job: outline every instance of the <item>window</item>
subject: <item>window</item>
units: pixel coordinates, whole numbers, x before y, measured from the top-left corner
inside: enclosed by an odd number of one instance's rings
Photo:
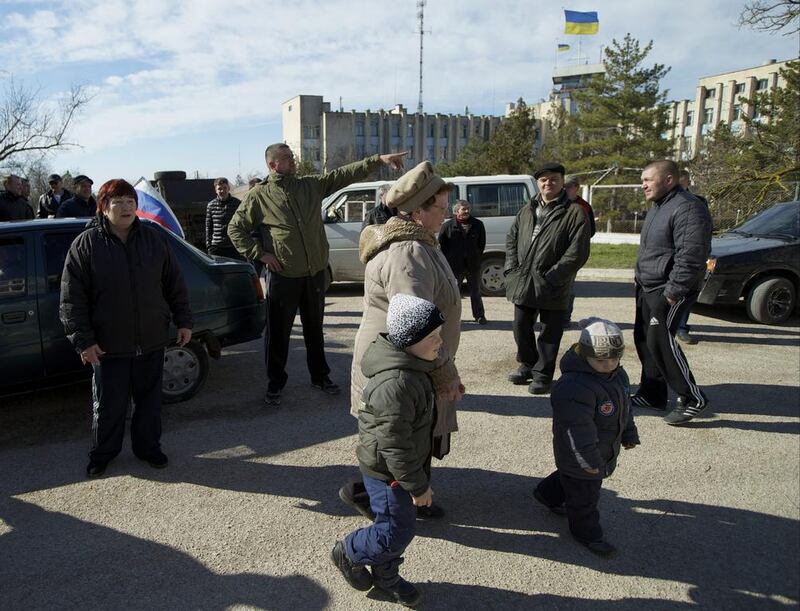
[[[447,123],[442,124],[441,133],[441,137],[443,138],[447,138],[448,136],[448,127]]]
[[[68,233],[54,233],[46,234],[44,238],[45,262],[47,291],[59,291],[64,262],[70,247],[75,238],[79,234],[72,232]]]
[[[716,89],[707,89],[705,95],[705,99],[711,99],[715,98],[716,94]]]
[[[371,134],[372,136],[376,136],[378,135],[379,127],[379,121],[377,117],[373,117],[370,121],[370,128]]]
[[[435,134],[435,123],[431,122],[428,126],[428,137],[434,138]]]
[[[398,120],[394,119],[391,122],[391,136],[394,137],[399,137],[400,135],[400,124]]]
[[[768,87],[768,80],[766,79],[758,79],[756,83],[756,91],[762,91],[767,89]]]
[[[687,111],[686,116],[686,122],[685,124],[687,127],[692,125],[693,123],[694,115],[694,111]]]
[[[375,188],[371,188],[346,192],[340,196],[336,202],[328,208],[326,215],[329,222],[362,222],[365,214],[375,206],[376,200],[376,192]]]
[[[414,138],[414,124],[410,122],[407,125],[407,137],[410,138]]]
[[[744,93],[745,89],[745,84],[743,83],[737,83],[735,87],[735,94],[740,94]]]
[[[709,125],[713,123],[714,116],[714,112],[713,108],[706,108],[704,110],[703,123],[707,125]]]
[[[467,185],[467,200],[472,206],[472,213],[477,217],[514,216],[529,199],[530,195],[524,183],[507,183],[505,184],[485,184]]]
[[[355,130],[356,136],[364,136],[364,129],[365,127],[363,118],[358,120],[356,120],[355,126]]]
[[[738,121],[742,119],[742,106],[737,104],[733,106],[733,121]]]
[[[0,299],[8,297],[25,295],[27,291],[26,282],[27,278],[25,244],[22,237],[0,240]]]

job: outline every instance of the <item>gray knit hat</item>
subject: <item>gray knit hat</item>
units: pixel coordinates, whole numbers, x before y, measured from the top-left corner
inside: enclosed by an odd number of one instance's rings
[[[424,299],[411,295],[398,293],[392,297],[389,304],[386,323],[388,335],[387,339],[397,348],[404,349],[419,342],[444,323],[444,316],[434,304]]]
[[[580,355],[602,359],[611,358],[621,358],[624,351],[624,339],[621,329],[613,322],[605,319],[593,317],[579,322],[582,329],[579,341]]]

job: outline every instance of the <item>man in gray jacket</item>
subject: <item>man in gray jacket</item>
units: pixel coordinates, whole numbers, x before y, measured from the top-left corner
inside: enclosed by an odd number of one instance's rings
[[[701,200],[678,185],[679,170],[674,161],[660,160],[646,166],[642,174],[642,186],[646,198],[652,205],[644,221],[635,271],[636,307],[634,338],[642,369],[640,388],[631,399],[634,406],[666,410],[669,386],[678,394],[677,405],[664,419],[669,424],[675,425],[688,422],[708,406],[708,399],[696,384],[688,363],[675,337],[683,313],[694,303],[702,281],[709,252],[712,221],[708,208]]]
[[[588,259],[590,237],[586,214],[580,205],[570,201],[564,189],[565,168],[559,163],[546,163],[534,173],[540,192],[519,211],[507,235],[505,271],[506,281],[506,296],[514,305],[513,331],[517,349],[518,370],[508,375],[509,382],[520,385],[529,383],[529,393],[537,395],[549,393],[563,330],[563,320],[576,274]],[[537,340],[533,329],[538,316],[541,323],[541,330]]]

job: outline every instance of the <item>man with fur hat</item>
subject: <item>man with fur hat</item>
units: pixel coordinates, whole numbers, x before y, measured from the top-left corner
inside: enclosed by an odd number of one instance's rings
[[[436,416],[433,385],[430,374],[436,367],[442,340],[440,333],[445,317],[432,302],[412,295],[399,293],[391,297],[386,318],[386,333],[381,333],[369,345],[361,362],[361,370],[369,380],[363,392],[363,405],[359,413],[359,440],[357,455],[364,484],[369,495],[374,522],[369,526],[350,533],[344,540],[336,543],[331,553],[331,559],[352,587],[365,592],[374,586],[390,594],[399,603],[413,607],[421,598],[416,588],[399,575],[399,567],[403,560],[402,555],[414,537],[417,508],[431,505],[433,494],[430,484],[431,434]]]
[[[604,539],[597,506],[603,478],[610,476],[614,471],[621,446],[629,450],[640,443],[630,404],[628,376],[619,363],[624,350],[624,338],[616,323],[598,318],[585,320],[579,341],[566,352],[560,362],[562,376],[555,385],[551,397],[553,420],[553,446],[557,470],[539,483],[533,494],[535,499],[556,513],[567,516],[572,536],[596,555],[611,557],[617,550]]]
[[[269,172],[269,177],[249,190],[228,224],[228,234],[237,251],[248,260],[261,261],[269,269],[268,292],[268,335],[265,339],[265,356],[268,380],[265,401],[266,405],[280,405],[282,391],[288,380],[286,369],[292,325],[299,309],[301,316],[311,386],[329,395],[338,394],[341,388],[329,378],[330,370],[324,352],[323,322],[329,248],[320,212],[321,199],[354,182],[363,179],[382,165],[401,170],[406,152],[372,156],[321,175],[297,176],[295,158],[289,146],[283,143],[275,143],[266,148],[265,157]],[[262,232],[271,238],[264,245],[252,236]]]
[[[507,299],[514,304],[513,328],[519,368],[507,377],[514,384],[529,384],[528,391],[534,395],[549,394],[563,330],[563,321],[576,275],[589,256],[589,228],[584,210],[579,204],[571,202],[564,188],[564,166],[559,163],[546,163],[535,172],[539,193],[519,211],[507,235],[505,271]],[[542,328],[537,339],[533,329],[538,317]]]

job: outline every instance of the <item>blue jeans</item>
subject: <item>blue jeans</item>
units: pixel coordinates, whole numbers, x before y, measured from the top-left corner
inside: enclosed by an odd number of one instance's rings
[[[370,505],[376,517],[372,525],[350,533],[345,539],[345,547],[348,557],[354,564],[376,566],[386,565],[401,557],[407,547],[413,539],[416,526],[416,508],[413,504],[411,495],[399,486],[392,487],[386,482],[362,474],[365,487],[370,499]]]

